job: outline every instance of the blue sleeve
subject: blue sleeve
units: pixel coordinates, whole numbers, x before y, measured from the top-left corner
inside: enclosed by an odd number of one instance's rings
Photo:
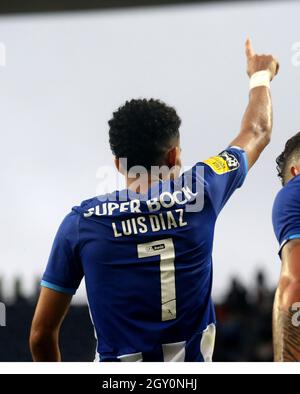
[[[84,275],[78,251],[79,231],[79,215],[75,213],[71,213],[65,218],[60,227],[55,238],[47,266],[45,273],[44,273],[41,285],[52,290],[72,295],[75,294],[79,286]]]
[[[239,148],[231,147],[217,156],[209,159],[203,162],[205,166],[204,170],[205,190],[214,208],[216,215],[218,215],[232,195],[234,191],[242,186],[248,172],[248,159],[245,151]]]
[[[298,177],[291,181],[280,191],[275,200],[273,208],[273,223],[274,231],[280,246],[280,252],[285,244],[291,240],[300,238],[300,178]]]

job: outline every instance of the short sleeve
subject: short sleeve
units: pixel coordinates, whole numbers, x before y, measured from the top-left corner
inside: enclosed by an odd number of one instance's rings
[[[291,240],[300,238],[300,178],[298,177],[290,181],[278,194],[275,200],[273,208],[273,225],[275,234],[280,246],[280,252],[286,243]]]
[[[248,160],[245,151],[239,148],[232,147],[222,152],[222,153],[203,162],[205,166],[204,179],[205,179],[206,191],[214,208],[216,214],[218,215],[232,195],[234,191],[242,186],[248,172]]]
[[[41,285],[52,290],[72,295],[75,294],[80,284],[83,277],[83,271],[78,252],[79,232],[79,228],[78,230],[80,216],[74,212],[71,212],[64,220],[59,228],[54,241],[49,259],[45,273],[44,273]]]

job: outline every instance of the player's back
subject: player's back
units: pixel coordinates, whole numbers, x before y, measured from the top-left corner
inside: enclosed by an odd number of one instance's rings
[[[231,149],[205,163],[200,163],[175,181],[156,183],[144,196],[127,190],[89,200],[74,208],[64,221],[57,235],[43,281],[43,285],[57,290],[75,292],[83,276],[85,279],[90,309],[99,342],[98,351],[101,361],[210,361],[212,357],[215,332],[215,315],[211,299],[212,277],[212,253],[215,223],[220,211],[235,189],[241,186],[248,170],[243,150]]]
[[[200,335],[215,320],[210,300],[212,280],[212,271],[211,256],[215,217],[214,209],[191,212],[186,208],[198,197],[188,186],[179,187],[173,182],[165,182],[156,185],[151,189],[148,197],[136,195],[126,198],[127,190],[117,195],[114,202],[110,195],[109,201],[101,203],[96,198],[82,205],[85,212],[81,221],[81,233],[85,236],[82,258],[89,301],[95,326],[99,327],[100,343],[100,353],[103,359],[112,358],[139,353],[143,360],[163,360],[163,345],[182,343],[182,348],[186,347],[186,341]]]

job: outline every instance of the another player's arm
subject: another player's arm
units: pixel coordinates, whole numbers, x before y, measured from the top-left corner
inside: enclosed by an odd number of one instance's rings
[[[282,270],[274,304],[273,319],[274,356],[276,362],[291,362],[300,361],[300,327],[294,319],[296,311],[292,309],[294,305],[300,302],[300,241],[298,238],[297,240],[293,240],[286,244],[282,252]]]
[[[57,362],[61,361],[61,356],[59,346],[59,334],[60,328],[69,308],[71,302],[72,296],[56,292],[47,288],[42,288],[31,329],[30,338],[30,347],[33,359],[36,362]]]
[[[261,86],[255,88],[250,91],[250,95],[249,104],[243,119],[240,133],[236,139],[231,144],[231,146],[237,146],[245,150],[248,156],[249,168],[253,166],[258,159],[262,152],[270,142],[273,125],[273,114],[271,94],[269,88],[265,86]],[[270,81],[277,75],[279,68],[278,62],[270,55],[256,55],[252,48],[250,40],[247,40],[246,47],[246,52],[248,64],[248,74],[250,78],[257,72],[268,70],[270,73]]]

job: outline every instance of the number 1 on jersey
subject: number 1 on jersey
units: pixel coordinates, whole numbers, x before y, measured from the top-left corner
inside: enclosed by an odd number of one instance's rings
[[[176,319],[176,292],[175,269],[175,251],[174,244],[172,239],[167,239],[138,245],[138,258],[144,258],[156,256],[160,256],[160,269],[161,291],[162,317],[162,321],[168,321]]]

